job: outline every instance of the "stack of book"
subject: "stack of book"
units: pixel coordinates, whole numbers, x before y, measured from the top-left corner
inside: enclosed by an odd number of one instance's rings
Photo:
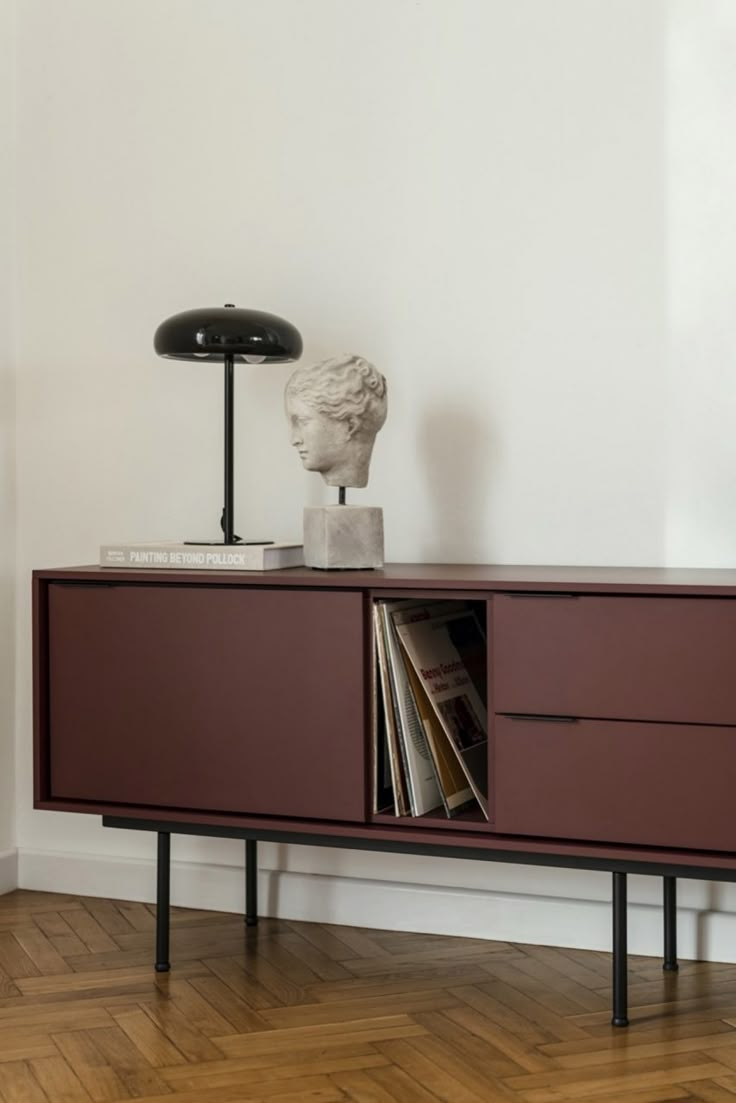
[[[460,601],[377,600],[373,606],[376,676],[374,763],[374,811],[391,811],[398,816],[421,816],[440,808],[450,817],[477,804],[488,819],[487,652],[484,628],[471,603]]]
[[[288,542],[242,543],[231,545],[164,542],[104,545],[100,549],[100,565],[104,567],[175,569],[195,570],[238,570],[261,571],[301,566],[304,561],[302,544]]]

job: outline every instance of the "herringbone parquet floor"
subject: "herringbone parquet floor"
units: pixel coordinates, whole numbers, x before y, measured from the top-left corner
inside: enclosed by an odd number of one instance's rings
[[[154,913],[148,905],[20,891],[0,897],[0,1099],[5,1103],[73,1103],[135,1099],[156,1103],[287,1103],[345,1101],[367,1103],[478,1103],[484,1101],[643,1103],[678,1100],[736,1103],[736,966],[682,963],[680,975],[663,974],[656,959],[630,958],[630,1030],[610,1028],[610,959],[606,954],[272,920],[247,930],[239,916],[174,909],[172,915],[172,974],[156,975],[152,969]]]

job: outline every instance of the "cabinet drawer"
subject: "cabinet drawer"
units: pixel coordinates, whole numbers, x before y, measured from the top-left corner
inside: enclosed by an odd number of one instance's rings
[[[365,765],[364,632],[361,594],[175,585],[76,585],[59,583],[48,586],[48,749],[51,798],[212,811],[345,820],[365,819]]]
[[[736,851],[736,820],[733,809],[733,782],[736,759],[736,732],[733,728],[597,721],[563,722],[496,717],[496,829],[503,833],[714,850]]]
[[[736,602],[728,599],[613,596],[500,596],[493,599],[494,711],[499,712],[736,725]]]

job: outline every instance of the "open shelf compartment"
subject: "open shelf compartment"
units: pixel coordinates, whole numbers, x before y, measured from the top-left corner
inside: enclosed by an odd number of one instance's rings
[[[371,753],[369,822],[449,830],[493,831],[492,741],[488,644],[490,604],[487,594],[447,592],[386,594],[377,591],[369,594],[371,723]]]

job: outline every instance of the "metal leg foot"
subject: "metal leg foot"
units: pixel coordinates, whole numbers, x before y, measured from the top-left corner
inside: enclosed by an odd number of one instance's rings
[[[257,857],[257,839],[246,839],[246,861],[245,865],[246,887],[246,903],[245,922],[247,926],[256,926],[258,921],[257,884],[257,874],[258,870]]]
[[[613,1010],[612,1025],[619,1027],[628,1026],[627,959],[627,874],[613,872]]]
[[[169,950],[170,908],[170,832],[158,832],[157,880],[156,939],[156,955],[155,968],[156,972],[166,972],[170,971]]]
[[[679,970],[679,965],[677,959],[677,924],[676,877],[664,876],[663,881],[664,942],[664,955],[663,970],[675,972]]]

